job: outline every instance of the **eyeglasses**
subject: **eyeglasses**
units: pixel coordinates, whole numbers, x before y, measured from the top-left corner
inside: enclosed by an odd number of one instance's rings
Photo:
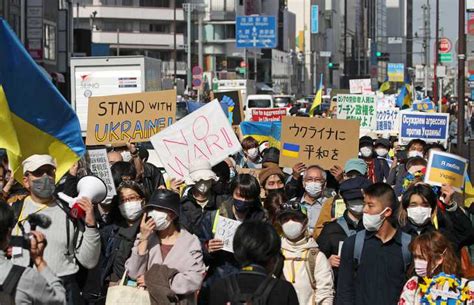
[[[317,182],[322,184],[326,182],[324,179],[320,178],[315,178],[307,177],[309,178],[305,178],[304,181],[307,182]]]
[[[125,203],[133,201],[138,201],[142,200],[142,198],[138,196],[132,196],[128,197],[124,197],[120,199],[122,203]]]

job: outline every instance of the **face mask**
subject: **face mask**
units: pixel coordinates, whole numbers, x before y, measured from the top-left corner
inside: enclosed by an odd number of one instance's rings
[[[236,173],[235,169],[230,169],[229,179],[231,180],[235,178],[236,177]]]
[[[413,151],[414,150],[408,152],[408,158],[419,157],[423,157],[423,153],[415,150]]]
[[[407,208],[407,211],[408,217],[415,225],[420,226],[426,223],[431,217],[431,213],[432,209],[428,207],[409,207],[411,208]]]
[[[426,260],[420,259],[414,259],[415,271],[415,272],[418,276],[423,277],[427,276],[427,271],[428,263]]]
[[[153,211],[148,212],[148,216],[152,218],[155,222],[156,227],[155,228],[156,231],[161,231],[167,229],[171,223],[171,221],[167,218],[168,214],[164,212],[155,210],[151,210]]]
[[[310,183],[306,183],[305,190],[309,196],[313,198],[319,198],[322,192],[322,184],[317,182],[308,182]]]
[[[361,200],[352,200],[348,202],[347,207],[348,209],[353,215],[358,216],[362,215],[363,211],[363,201]]]
[[[130,152],[128,151],[123,151],[120,153],[123,159],[123,161],[128,162],[132,159],[132,156]]]
[[[252,148],[248,150],[247,149],[247,154],[250,159],[256,159],[258,155],[258,148]]]
[[[371,156],[372,154],[372,149],[369,147],[362,147],[360,150],[360,152],[362,156],[363,157],[367,158]]]
[[[376,154],[381,157],[383,157],[387,155],[388,154],[388,150],[384,148],[379,148],[375,150]]]
[[[142,209],[141,200],[135,200],[137,201],[132,201],[124,203],[123,202],[120,206],[119,204],[119,209],[123,217],[131,221],[135,220],[141,215]]]
[[[195,186],[196,190],[197,190],[202,194],[208,194],[211,189],[212,185],[212,181],[210,180],[202,180],[198,182],[197,182]]]
[[[386,207],[382,212],[378,214],[372,215],[365,213],[363,215],[363,224],[366,230],[372,232],[378,231],[382,225],[385,220],[385,217],[382,218],[382,214],[388,209]]]
[[[40,178],[36,179],[31,182],[31,192],[40,198],[45,199],[51,198],[54,193],[55,189],[55,185],[54,180],[51,176],[44,175]]]
[[[240,213],[244,213],[248,211],[250,208],[250,204],[252,203],[248,201],[236,200],[238,199],[233,199],[233,204],[234,206],[236,211]]]
[[[304,227],[302,223],[291,220],[290,220],[282,225],[282,229],[284,234],[288,239],[293,240],[301,236]]]

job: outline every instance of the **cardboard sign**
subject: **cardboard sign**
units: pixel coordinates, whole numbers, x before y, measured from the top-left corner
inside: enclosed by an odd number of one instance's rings
[[[444,142],[446,145],[449,134],[449,114],[445,113],[434,113],[408,112],[402,111],[399,116],[400,120],[399,127],[400,125],[399,136],[401,144],[406,144],[413,139],[421,139],[427,142]]]
[[[399,112],[399,108],[393,107],[387,108],[377,109],[377,124],[376,133],[398,133],[399,129],[399,118],[398,120]]]
[[[459,191],[463,188],[465,179],[464,178],[467,172],[467,168],[468,164],[467,160],[459,156],[445,152],[435,151],[432,150],[429,158],[424,182],[433,185],[441,186],[444,183],[450,185]]]
[[[280,167],[293,167],[297,162],[302,162],[309,166],[315,164],[319,165],[326,169],[329,169],[335,165],[343,166],[347,160],[358,156],[359,127],[359,122],[355,120],[323,119],[297,117],[284,117],[282,122],[281,143]]]
[[[107,152],[106,149],[94,149],[92,150],[88,150],[89,160],[89,166],[93,174],[101,179],[106,184],[107,188],[107,195],[110,197],[117,195],[109,163],[107,156]]]
[[[216,224],[214,238],[217,239],[222,240],[224,245],[223,248],[224,251],[233,252],[233,241],[236,230],[240,226],[241,222],[228,218],[221,216],[219,216]]]
[[[367,129],[376,130],[376,100],[374,95],[337,95],[337,118],[339,119],[356,120],[360,121],[360,129]]]
[[[167,90],[163,91],[108,96],[92,97],[89,100],[86,145],[100,145],[117,143],[138,142],[148,141],[148,139],[170,125],[175,121],[176,109],[176,90]]]
[[[280,121],[281,121],[284,116],[286,116],[287,112],[286,108],[255,108],[253,109],[252,110],[252,117],[251,121],[259,122]]]
[[[218,99],[221,103],[234,104],[232,111],[229,111],[229,120],[231,123],[231,125],[238,125],[242,122],[244,117],[243,108],[243,104],[241,94],[239,89],[235,91],[213,92],[214,98]]]
[[[350,93],[353,94],[364,94],[371,93],[372,90],[371,85],[371,79],[350,79],[349,81],[350,89]]]
[[[151,138],[151,142],[161,161],[166,171],[172,178],[183,179],[188,175],[190,165],[194,160],[201,159],[208,160],[212,166],[226,159],[230,155],[234,154],[242,149],[240,143],[235,134],[227,118],[222,110],[218,101],[214,100],[196,111],[188,115],[176,123]]]

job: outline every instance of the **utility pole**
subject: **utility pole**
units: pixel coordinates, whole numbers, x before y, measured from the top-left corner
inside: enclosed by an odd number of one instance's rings
[[[120,56],[120,30],[121,29],[117,28],[117,56]]]
[[[436,106],[438,103],[438,99],[439,97],[440,100],[441,96],[438,97],[438,91],[437,73],[437,69],[439,58],[439,0],[436,0],[436,11],[435,26],[436,30],[435,37],[435,50],[434,71],[434,75],[433,96],[433,101]],[[440,104],[439,107],[441,106]]]
[[[406,55],[406,61],[407,67],[412,67],[413,65],[413,0],[407,0],[406,4],[407,6],[406,11],[407,9],[406,26],[407,30],[406,49],[407,54]]]
[[[192,81],[191,60],[191,19],[192,13],[191,4],[189,3],[185,3],[183,4],[183,8],[187,13],[187,84],[188,90],[192,87],[191,85]]]
[[[430,7],[429,0],[427,0],[425,5],[422,6],[423,12],[424,35],[423,41],[424,55],[424,90],[425,98],[428,94],[428,76],[430,61],[430,46],[429,48],[430,40]]]
[[[457,138],[457,142],[458,154],[464,156],[466,155],[466,150],[464,146],[465,117],[465,63],[466,51],[465,28],[465,0],[459,0],[458,33],[458,91],[458,111]]]
[[[173,10],[173,51],[174,71],[174,75],[173,82],[176,87],[177,69],[177,45],[176,26],[176,0],[172,0]]]

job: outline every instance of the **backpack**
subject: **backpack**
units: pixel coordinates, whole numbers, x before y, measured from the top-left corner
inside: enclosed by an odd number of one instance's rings
[[[316,280],[314,276],[315,269],[316,265],[316,259],[319,252],[319,248],[311,248],[307,250],[307,253],[305,258],[286,258],[285,256],[285,260],[294,261],[304,261],[306,262],[305,267],[307,270],[310,279],[310,283],[313,290],[315,291],[316,289]]]
[[[12,265],[12,266],[2,285],[0,285],[0,304],[5,305],[11,305],[15,304],[15,296],[18,283],[22,275],[26,268],[21,266],[16,265]]]
[[[353,230],[349,229],[347,222],[343,216],[342,216],[337,219],[337,222],[342,229],[344,230],[345,234],[349,237],[357,233],[356,230]]]
[[[266,276],[265,280],[263,281],[253,293],[242,293],[240,290],[237,279],[237,275],[232,275],[224,279],[226,287],[230,302],[226,303],[232,305],[272,305],[268,304],[268,300],[271,293],[278,280],[270,276]]]
[[[406,272],[408,268],[411,263],[411,253],[409,250],[409,245],[411,241],[412,236],[406,233],[402,232],[401,239],[402,248],[402,252],[404,267],[404,272]],[[366,230],[363,230],[356,233],[354,249],[354,256],[353,254],[356,269],[360,265],[360,261],[365,239],[366,234]]]

